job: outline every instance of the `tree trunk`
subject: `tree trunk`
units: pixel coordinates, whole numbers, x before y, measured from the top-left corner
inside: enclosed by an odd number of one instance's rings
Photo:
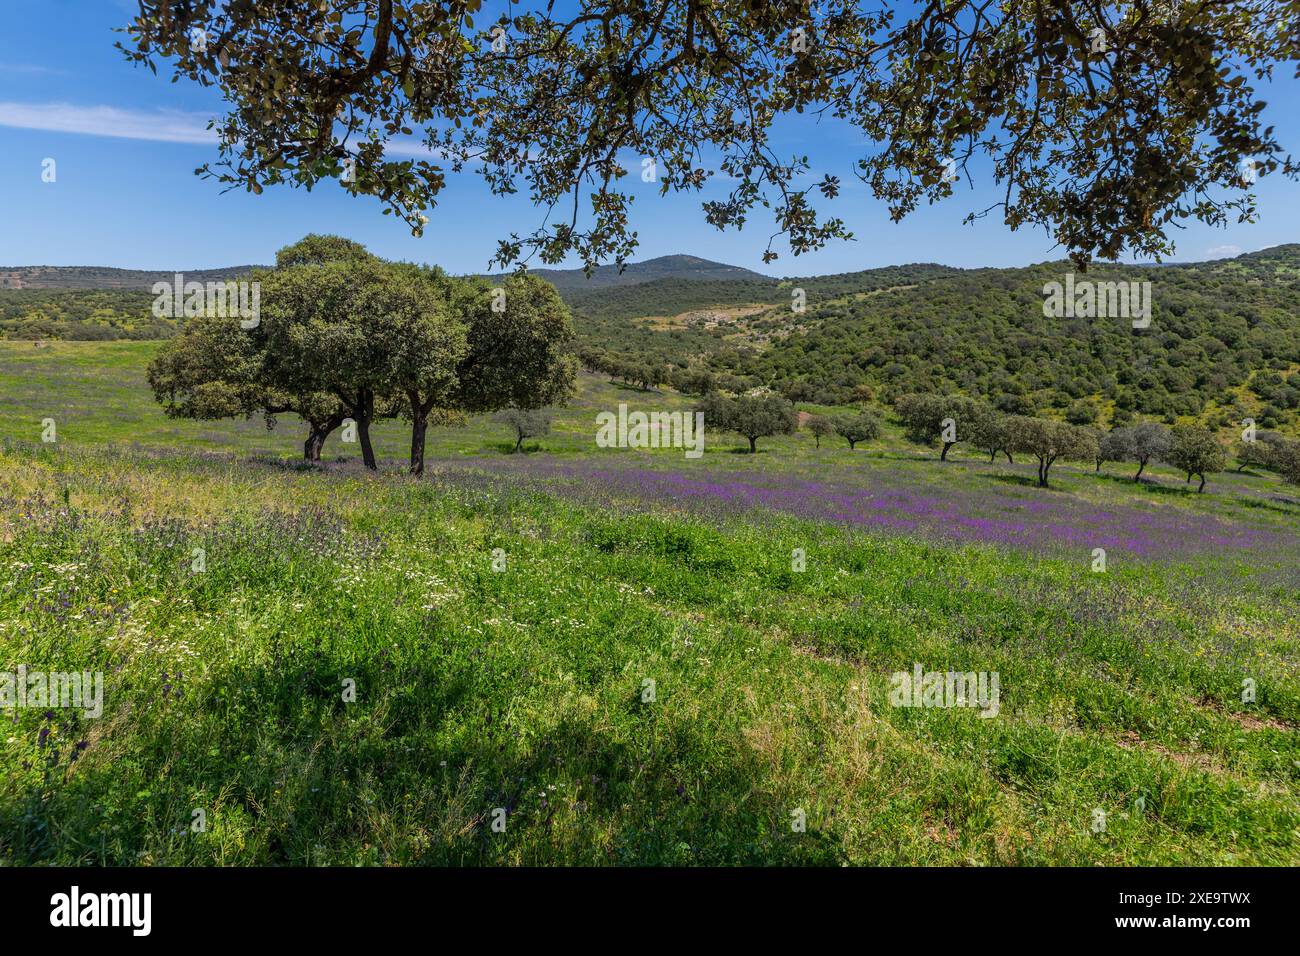
[[[1009,464],[1014,464],[1014,460],[1011,453],[1008,451],[1005,452],[1005,454]]]
[[[428,406],[422,402],[417,391],[407,391],[407,397],[411,412],[412,426],[410,451],[409,474],[418,477],[423,475],[428,415],[431,410],[431,401]]]
[[[1095,466],[1095,473],[1099,473],[1102,463],[1100,459],[1097,459]]]
[[[370,470],[377,471],[377,464],[369,432],[370,418],[358,418],[357,423],[359,440],[361,445],[364,466]]]
[[[363,463],[365,467],[373,471],[377,471],[377,463],[370,436],[369,430],[374,414],[374,394],[372,390],[362,389],[358,397],[359,401],[355,419],[357,423],[359,439],[362,447]]]
[[[1200,483],[1198,489],[1198,493],[1203,493],[1204,488],[1206,483],[1206,478],[1204,474],[1200,474]]]
[[[377,465],[369,430],[374,414],[374,396],[372,391],[363,389],[358,392],[356,406],[353,410],[353,418],[356,424],[359,441],[361,446],[364,467],[377,472]]]
[[[409,474],[418,477],[423,475],[424,465],[427,425],[427,418],[413,419],[411,443]]]
[[[520,451],[525,435],[519,433],[516,445],[512,451],[512,454]]]
[[[856,442],[855,440],[849,440],[850,447],[851,451],[855,450]]]
[[[756,438],[747,436],[749,441],[750,449],[750,453],[752,454],[756,453]]]
[[[820,447],[820,436],[816,434],[815,439],[815,443],[816,441],[815,447],[819,449]]]
[[[1040,487],[1049,487],[1048,482],[1048,468],[1051,467],[1040,460],[1038,467],[1038,482]]]
[[[1141,459],[1139,463],[1139,468],[1136,474],[1133,481],[1138,482],[1145,467],[1146,461]]]
[[[944,443],[943,448],[941,452],[941,461],[946,461],[947,454],[953,443]]]
[[[330,434],[343,424],[346,416],[336,415],[322,422],[309,422],[309,434],[304,444],[304,459],[313,462],[321,462],[323,446]]]

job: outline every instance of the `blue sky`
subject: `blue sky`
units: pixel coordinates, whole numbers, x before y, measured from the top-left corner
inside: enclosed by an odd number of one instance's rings
[[[114,48],[113,27],[127,23],[136,5],[128,0],[41,0],[11,5],[0,48],[0,265],[98,265],[130,268],[195,269],[273,260],[275,250],[309,232],[335,232],[357,239],[382,256],[441,264],[453,272],[483,271],[501,237],[535,228],[543,215],[523,197],[494,198],[473,173],[450,177],[423,238],[417,239],[369,198],[352,198],[335,184],[325,183],[310,192],[283,187],[254,197],[194,176],[193,170],[216,155],[203,126],[222,109],[216,93],[131,66]],[[839,200],[822,203],[823,211],[844,218],[858,239],[796,258],[778,244],[782,258],[767,267],[760,261],[772,224],[758,217],[742,232],[719,233],[703,221],[698,197],[660,197],[648,183],[634,205],[634,226],[642,240],[636,259],[681,252],[783,275],[832,273],[916,261],[934,261],[957,266],[1010,266],[1063,257],[1042,232],[1011,232],[994,216],[968,227],[961,224],[967,212],[996,202],[997,192],[986,184],[962,185],[953,197],[895,224],[852,174],[852,161],[864,151],[860,137],[845,126],[782,123],[776,143],[778,154],[808,154],[817,178],[826,171],[839,176],[845,188]],[[1258,183],[1260,222],[1213,230],[1194,222],[1178,235],[1177,261],[1200,260],[1300,240],[1300,184],[1275,176]],[[1288,77],[1267,88],[1268,116],[1284,148],[1300,152],[1300,85]],[[42,161],[56,160],[56,182],[42,182]]]

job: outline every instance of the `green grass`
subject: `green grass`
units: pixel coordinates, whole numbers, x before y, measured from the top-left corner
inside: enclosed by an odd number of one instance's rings
[[[148,344],[60,345],[34,352],[0,342],[0,665],[105,672],[105,715],[93,721],[71,711],[8,710],[0,755],[0,860],[13,863],[310,864],[1297,864],[1300,860],[1300,593],[1257,585],[1247,565],[1127,564],[1093,575],[1082,561],[860,532],[790,517],[701,517],[667,502],[587,504],[508,480],[440,470],[422,481],[345,466],[310,471],[244,453],[295,454],[296,428],[166,421],[142,387]],[[1058,492],[1112,502],[1143,501],[1295,527],[1295,510],[1251,507],[1244,492],[1272,479],[1226,477],[1205,497],[1063,471]],[[736,468],[937,470],[892,433],[865,455],[814,448],[806,435],[768,442],[756,461],[711,445],[704,464],[722,475]],[[998,671],[1001,713],[889,706],[889,675],[919,661],[929,670]],[[678,396],[641,396],[586,378],[580,398],[540,443],[543,455],[631,454],[592,450],[593,413],[620,401],[675,408]],[[502,457],[503,430],[484,420],[434,437],[435,456]],[[59,420],[59,443],[39,444],[39,420]],[[677,468],[681,453],[643,454],[654,468]],[[934,481],[974,481],[974,465],[959,465]],[[404,437],[395,425],[381,447],[397,459]],[[1257,681],[1257,702],[1241,702],[1243,674]],[[807,571],[791,570],[792,549],[807,551]],[[495,808],[508,809],[504,833],[491,828]],[[205,550],[206,571],[191,571],[193,549]],[[196,808],[207,816],[203,833],[190,829]]]

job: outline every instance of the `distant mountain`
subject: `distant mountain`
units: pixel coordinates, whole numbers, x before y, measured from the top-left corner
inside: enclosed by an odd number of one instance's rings
[[[627,263],[621,271],[614,265],[599,266],[589,278],[582,269],[535,269],[529,271],[553,283],[560,291],[582,291],[635,285],[666,279],[678,279],[704,281],[774,281],[769,277],[753,271],[688,255],[668,255],[640,262]],[[245,265],[206,270],[138,270],[88,266],[0,266],[0,289],[148,289],[157,281],[171,281],[176,271],[182,271],[188,280],[205,282],[231,280],[246,274],[257,266]]]
[[[1137,415],[1166,419],[1197,416],[1225,428],[1250,416],[1264,429],[1300,427],[1300,244],[1288,244],[1228,259],[1161,265],[1092,264],[1080,281],[1149,283],[1150,326],[1137,329],[1128,318],[1052,318],[1044,312],[1045,286],[1077,271],[1067,260],[1014,268],[955,269],[928,263],[836,275],[773,280],[700,282],[663,280],[626,288],[567,292],[585,359],[594,368],[665,369],[670,384],[708,370],[717,385],[734,392],[765,385],[794,400],[824,405],[845,405],[865,388],[885,404],[907,391],[961,392],[982,396],[1006,411],[1042,412],[1113,425]]]
[[[187,281],[213,282],[237,279],[258,267],[251,265],[244,265],[206,270],[135,270],[88,266],[32,266],[0,267],[0,289],[109,289],[148,290],[158,281],[171,282],[177,271],[183,272]]]
[[[582,269],[534,269],[529,272],[552,283],[562,292],[636,285],[663,279],[680,279],[704,281],[728,280],[733,281],[755,280],[769,282],[774,280],[762,274],[740,267],[728,265],[689,255],[669,255],[638,262],[625,264],[621,273],[617,265],[598,266],[589,278]]]

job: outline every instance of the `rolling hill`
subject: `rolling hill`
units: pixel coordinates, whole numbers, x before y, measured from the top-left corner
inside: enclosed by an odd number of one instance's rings
[[[687,370],[709,370],[725,388],[769,386],[797,401],[840,406],[864,385],[885,402],[906,391],[949,390],[977,393],[1007,410],[1073,413],[1106,424],[1138,414],[1164,418],[1217,417],[1221,423],[1249,414],[1266,427],[1293,428],[1300,416],[1300,244],[1288,244],[1227,259],[1156,266],[1093,265],[1087,279],[1151,283],[1151,328],[1135,331],[1127,320],[1044,317],[1044,286],[1074,270],[1067,261],[1004,269],[961,269],[935,264],[911,264],[833,275],[779,279],[693,256],[678,255],[598,269],[589,280],[578,270],[540,270],[572,308],[581,345],[586,353],[664,370],[663,382]],[[147,339],[174,335],[177,323],[149,316],[148,286],[172,273],[87,267],[24,267],[0,272],[23,287],[0,289],[0,338]],[[213,280],[234,277],[250,266],[192,273]]]
[[[206,270],[136,270],[93,266],[12,266],[0,267],[0,289],[85,289],[102,290],[115,289],[148,291],[157,281],[171,282],[176,272],[183,271],[189,280],[205,282],[235,280],[259,266],[243,265]]]
[[[529,271],[550,282],[563,292],[633,286],[664,279],[698,281],[772,281],[768,277],[744,268],[711,261],[695,256],[678,254],[659,257],[639,262],[625,264],[621,271],[616,265],[598,266],[589,277],[582,269],[534,269]]]

